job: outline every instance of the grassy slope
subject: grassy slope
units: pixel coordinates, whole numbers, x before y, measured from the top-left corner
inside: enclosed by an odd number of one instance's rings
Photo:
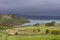
[[[6,15],[2,15],[0,18],[0,26],[3,26],[1,25],[6,26],[4,25],[9,26],[11,26],[9,27],[19,25],[29,22],[29,20],[25,19],[22,17],[17,16],[12,14],[4,14]]]
[[[50,27],[45,26],[42,24],[41,23],[40,27],[32,26],[28,26],[26,27],[14,28],[18,30],[18,29],[21,30],[25,30],[32,29],[30,30],[39,29],[42,31],[45,31],[47,29],[51,30],[49,31],[54,30],[59,30],[60,32],[60,26],[59,25],[53,26],[48,26]]]
[[[55,39],[60,40],[60,35],[27,35],[29,36],[25,35],[17,35],[13,36],[8,36],[8,40],[48,40]],[[27,27],[15,28],[15,29],[19,30],[17,29],[22,30],[26,30],[31,29],[31,30],[35,29],[40,28],[40,30],[44,32],[46,29],[53,30],[53,29],[60,30],[60,27],[59,26],[55,27],[54,26],[52,27],[47,27],[43,25],[40,25],[40,27],[37,27],[33,26]],[[0,34],[0,40],[5,40],[6,35],[1,33]]]

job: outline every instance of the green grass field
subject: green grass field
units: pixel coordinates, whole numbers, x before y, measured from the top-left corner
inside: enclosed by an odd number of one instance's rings
[[[60,35],[37,35],[33,36],[11,36],[7,38],[10,40],[48,40],[55,39],[60,40]]]
[[[32,26],[27,27],[29,26],[26,27],[16,28],[13,29],[20,30],[30,30],[28,29],[32,30],[36,29],[40,29],[40,32],[45,32],[47,28],[49,31],[55,30],[59,30],[60,32],[60,27],[58,25],[57,27],[53,26],[48,26],[50,27],[42,25],[40,27]]]
[[[13,36],[2,33],[0,33],[0,40],[60,40],[60,35],[54,35],[50,34],[49,36],[49,34],[41,35],[42,34],[38,35],[11,35]],[[53,30],[59,30],[60,32],[60,27],[58,25],[57,27],[53,26],[49,27],[42,25],[39,27],[32,26],[28,27],[24,27],[16,28],[13,29],[20,30],[25,30],[32,29],[30,30],[38,29],[38,28],[42,31],[40,32],[44,32],[46,29]]]
[[[60,35],[16,35],[14,36],[7,36],[7,40],[54,40],[52,39],[60,40]],[[5,35],[1,37],[0,36],[0,40],[6,40],[6,35]]]

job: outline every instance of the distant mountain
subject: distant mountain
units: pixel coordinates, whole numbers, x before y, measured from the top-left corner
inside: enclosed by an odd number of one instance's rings
[[[60,20],[60,16],[43,16],[39,15],[41,16],[37,15],[29,15],[19,14],[15,14],[17,15],[25,18],[26,19],[34,19],[45,20]]]
[[[0,26],[11,26],[20,25],[28,22],[30,22],[22,17],[17,16],[13,14],[2,14],[4,15],[0,15]]]

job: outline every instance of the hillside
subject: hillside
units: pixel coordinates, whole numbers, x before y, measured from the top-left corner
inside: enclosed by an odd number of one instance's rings
[[[0,18],[0,26],[14,26],[23,24],[29,22],[29,21],[21,17],[11,14],[3,14],[5,15],[1,15]]]

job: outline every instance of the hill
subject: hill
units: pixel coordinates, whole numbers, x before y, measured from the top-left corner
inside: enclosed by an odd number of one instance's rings
[[[21,17],[17,16],[13,14],[3,14],[5,15],[0,15],[0,26],[14,26],[23,24],[29,22],[29,21]]]

